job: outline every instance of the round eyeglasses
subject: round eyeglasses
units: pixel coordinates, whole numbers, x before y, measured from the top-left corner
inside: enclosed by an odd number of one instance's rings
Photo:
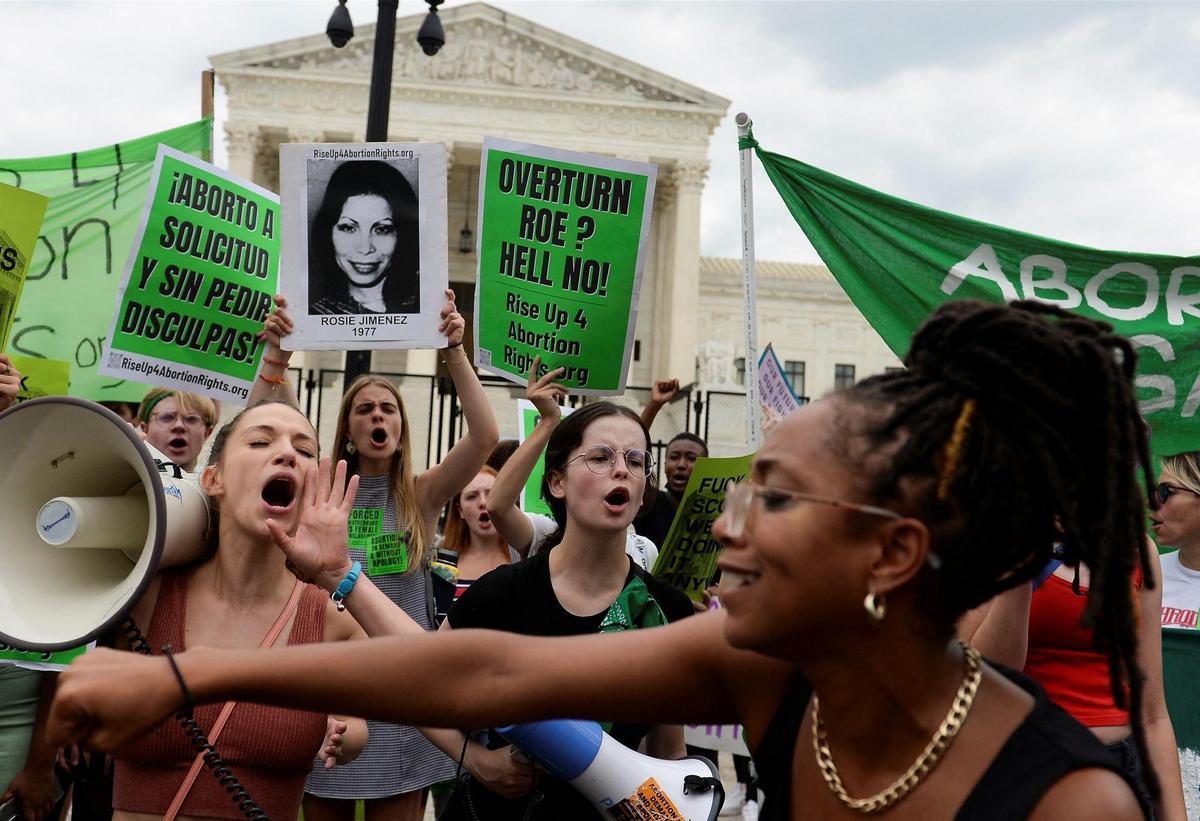
[[[653,459],[648,451],[637,449],[625,451],[617,451],[605,445],[594,445],[587,448],[584,452],[569,460],[567,464],[582,459],[585,466],[594,474],[607,474],[613,469],[618,453],[622,456],[626,469],[633,475],[644,477],[649,477],[653,467]]]
[[[863,504],[821,497],[801,492],[765,486],[750,482],[739,482],[726,489],[725,500],[726,530],[730,538],[737,538],[741,536],[752,506],[752,502],[757,498],[761,506],[768,510],[779,510],[784,504],[794,500],[804,501],[848,509],[874,516],[898,520],[903,518],[899,513],[884,508]]]
[[[152,414],[150,418],[161,425],[168,427],[172,426],[181,418],[179,414],[175,412],[163,412]],[[194,414],[182,415],[182,420],[185,425],[189,427],[200,427],[206,425],[206,421],[202,416]]]

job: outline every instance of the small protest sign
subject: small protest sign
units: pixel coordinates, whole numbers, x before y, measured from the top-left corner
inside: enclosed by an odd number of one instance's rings
[[[522,511],[551,516],[551,510],[541,495],[541,484],[545,468],[543,451],[521,492],[520,504]],[[519,442],[524,442],[533,431],[540,416],[533,403],[526,399],[518,399],[519,426],[518,435]],[[561,410],[563,419],[575,409],[563,406]]]
[[[295,350],[314,350],[445,347],[447,337],[437,332],[448,279],[446,156],[443,143],[390,143],[332,144],[289,144],[280,146],[282,217],[284,225],[282,292],[287,297],[295,328],[287,341]]]
[[[656,177],[655,165],[490,138],[484,138],[479,194],[479,270],[474,321],[477,366],[524,385],[535,355],[542,357],[539,376],[559,366],[566,369],[559,381],[576,394],[607,395],[623,393],[631,355]]]
[[[652,572],[655,577],[680,589],[695,601],[700,601],[715,571],[721,545],[712,535],[712,525],[724,510],[725,492],[734,483],[745,480],[748,475],[753,453],[743,457],[698,458]]]
[[[205,394],[221,400],[244,404],[260,366],[263,346],[257,335],[273,303],[279,263],[278,198],[272,193],[182,152],[160,145],[138,236],[130,254],[99,373]]]
[[[686,724],[684,728],[685,743],[690,747],[697,747],[708,750],[728,752],[732,754],[749,757],[750,755],[744,735],[744,729],[739,725],[708,725]]]
[[[70,375],[70,362],[36,358],[26,356],[12,355],[10,359],[14,368],[22,375],[17,401],[21,402],[31,399],[54,395],[63,396],[68,395]]]
[[[763,412],[764,428],[768,429],[804,404],[796,394],[773,349],[769,342],[759,359],[757,374],[760,404]]]
[[[0,643],[0,668],[7,666],[15,666],[33,670],[54,671],[64,670],[73,660],[95,646],[94,643],[83,646],[55,652],[25,651],[16,649],[8,645]]]
[[[0,351],[5,350],[31,260],[49,201],[47,196],[0,183]]]

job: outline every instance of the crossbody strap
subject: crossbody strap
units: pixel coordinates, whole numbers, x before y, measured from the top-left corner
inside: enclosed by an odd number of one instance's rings
[[[275,643],[283,629],[297,608],[305,585],[297,580],[288,601],[270,630],[260,644],[260,648],[269,648]],[[199,773],[204,767],[204,751],[197,754],[188,773],[176,794],[164,817],[164,821],[175,821],[177,816]],[[228,701],[224,705],[209,735],[210,745],[214,746],[236,705],[237,701]]]

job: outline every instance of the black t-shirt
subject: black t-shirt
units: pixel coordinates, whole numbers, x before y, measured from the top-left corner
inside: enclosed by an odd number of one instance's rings
[[[652,541],[657,548],[662,548],[677,510],[677,504],[674,498],[666,491],[661,489],[656,492],[652,503],[640,511],[633,523],[636,533]]]
[[[553,551],[545,551],[521,562],[496,568],[473,583],[454,604],[448,616],[452,629],[485,628],[537,636],[565,636],[597,633],[608,608],[590,616],[576,616],[563,608],[554,594],[549,571],[549,557]],[[535,791],[543,796],[532,819],[603,819],[581,795],[568,785],[543,774]],[[656,579],[629,560],[628,582],[636,575],[640,577],[670,623],[695,613],[690,600],[678,589]],[[529,798],[507,800],[472,782],[471,797],[478,818],[501,821],[523,818]],[[635,749],[650,729],[648,725],[614,724],[609,734],[628,748]]]

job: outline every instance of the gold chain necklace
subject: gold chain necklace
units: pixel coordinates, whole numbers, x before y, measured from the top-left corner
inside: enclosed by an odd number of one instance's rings
[[[828,787],[846,807],[863,814],[879,813],[898,802],[914,789],[936,765],[960,729],[972,705],[982,677],[982,669],[979,651],[963,645],[966,671],[963,679],[948,713],[935,734],[923,751],[906,772],[881,792],[864,799],[853,799],[843,786],[827,740],[824,726],[819,713],[819,703],[815,691],[811,697],[813,746],[817,764]]]

